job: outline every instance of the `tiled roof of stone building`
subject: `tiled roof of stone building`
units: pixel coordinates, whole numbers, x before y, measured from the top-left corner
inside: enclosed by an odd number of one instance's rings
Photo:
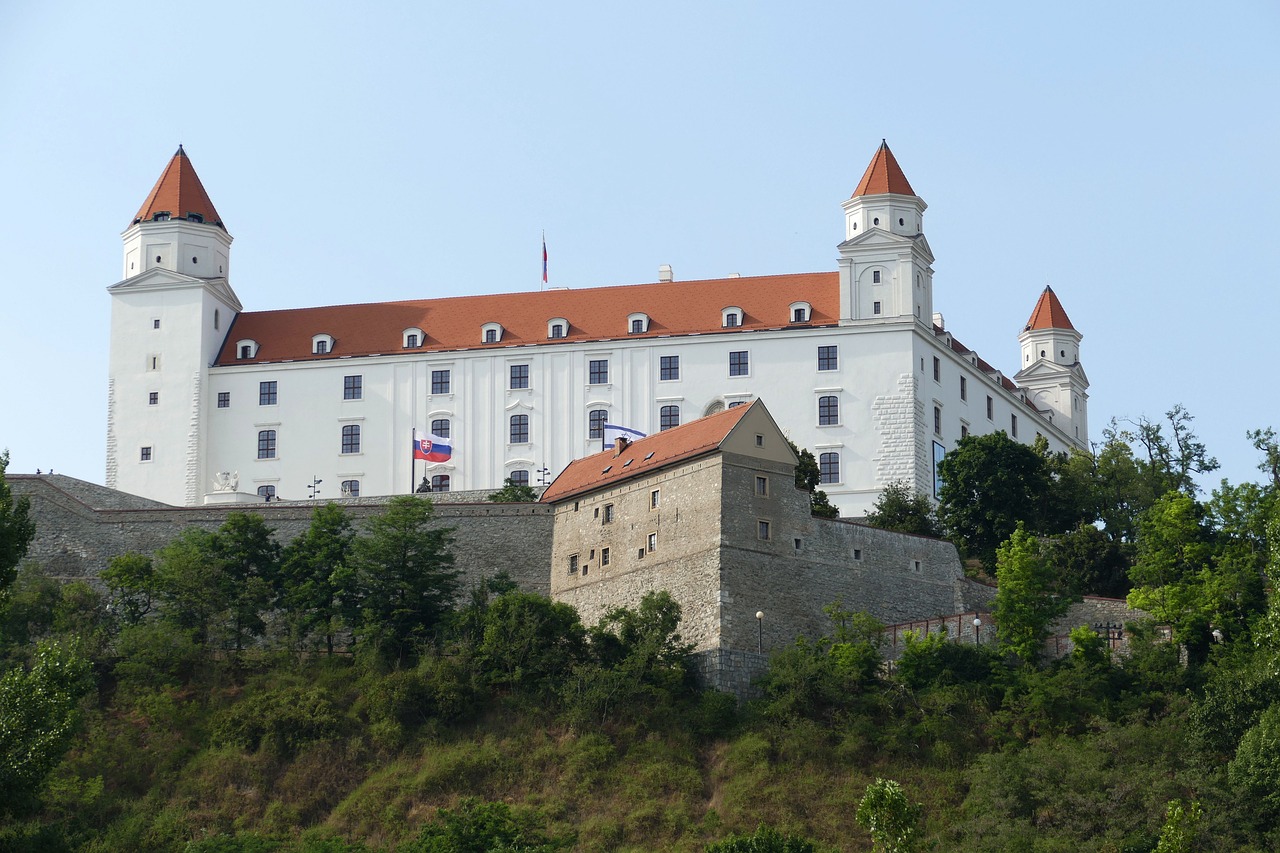
[[[882,144],[877,151],[853,194],[853,197],[891,193],[911,196],[915,194],[886,142],[882,140]]]
[[[572,462],[549,486],[540,499],[543,503],[556,503],[584,493],[614,486],[621,482],[649,474],[660,468],[695,458],[715,451],[751,408],[762,404],[757,400],[749,404],[731,408],[631,442],[620,452],[608,450]]]
[[[1034,309],[1025,329],[1027,331],[1051,329],[1069,329],[1074,331],[1074,327],[1057,297],[1050,286],[1046,286]]]
[[[173,219],[186,219],[191,213],[201,217],[203,222],[225,229],[221,220],[184,150],[180,145],[134,218],[133,223],[152,220],[157,213],[167,213]]]
[[[497,349],[522,344],[550,344],[691,334],[735,333],[750,330],[837,325],[839,316],[839,273],[826,272],[529,292],[242,313],[238,315],[218,357],[218,365],[464,349]],[[238,340],[255,340],[260,346],[253,360],[236,359]],[[312,338],[321,333],[336,338],[326,354],[312,353]],[[792,323],[791,304],[807,301],[811,309],[803,323]],[[639,335],[630,334],[629,315],[648,315],[647,329]],[[549,339],[548,322],[559,317],[568,322],[562,338]],[[403,332],[414,327],[424,333],[415,349],[405,349]],[[499,323],[503,330],[499,340],[484,344],[483,325]],[[742,309],[736,327],[723,327],[722,310],[731,307]]]

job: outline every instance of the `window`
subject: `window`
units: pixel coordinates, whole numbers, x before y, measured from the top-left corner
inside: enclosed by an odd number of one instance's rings
[[[445,394],[450,393],[451,381],[450,370],[433,370],[431,374],[431,394]]]
[[[604,428],[607,417],[607,410],[593,410],[589,412],[588,427],[588,439],[603,439],[604,435]]]
[[[203,223],[204,219],[202,214],[191,212],[189,212],[186,217],[190,222],[199,223]]]
[[[218,330],[220,326],[220,311],[216,308],[213,317],[213,326],[214,330]]]
[[[940,360],[938,357],[934,357],[932,361],[933,369],[933,377],[935,381],[940,381]]]
[[[529,415],[513,415],[510,419],[510,443],[515,444],[529,443]]]
[[[341,452],[344,454],[354,454],[360,452],[360,425],[344,425],[342,428]]]
[[[679,356],[662,356],[660,359],[660,380],[679,380]]]
[[[451,480],[450,475],[434,475],[431,480],[431,484],[432,492],[444,492],[446,493],[450,491]]]
[[[739,320],[739,314],[735,312],[729,312],[724,315],[723,322],[723,326],[727,328],[737,327],[740,325]]]
[[[403,344],[404,348],[416,348],[425,343],[426,339],[426,334],[422,329],[415,327],[411,327],[403,330],[402,334]]]
[[[758,520],[758,539],[766,541],[770,539],[770,522],[762,520]]]
[[[873,315],[881,315],[881,302],[876,300],[873,304]]]
[[[838,452],[823,452],[819,457],[820,483],[825,484],[840,483],[840,456]]]
[[[874,270],[872,280],[875,284],[881,283],[881,270]]]
[[[680,407],[675,405],[662,406],[660,412],[660,432],[680,425]]]
[[[344,400],[357,400],[362,399],[362,375],[352,375],[344,377]]]
[[[656,546],[657,536],[656,532],[652,532],[647,535],[646,549],[650,554],[656,550]]]
[[[512,389],[527,389],[529,386],[529,364],[514,364],[510,366],[510,383],[509,387]]]
[[[159,329],[160,327],[160,319],[156,318],[154,319],[153,320],[153,329]]]
[[[264,381],[259,383],[259,405],[276,405],[278,400],[277,395],[277,381]]]
[[[837,425],[839,422],[839,404],[838,397],[831,395],[820,397],[818,403],[818,417],[819,425]]]
[[[568,561],[568,574],[578,574],[579,570],[579,555],[574,554],[569,556]]]
[[[257,492],[258,496],[263,497],[265,501],[270,501],[276,499],[276,486],[272,485],[264,485],[257,488]]]
[[[276,458],[276,430],[263,430],[258,432],[258,459],[269,459]]]
[[[797,308],[793,310],[792,321],[798,323],[806,322],[807,318],[807,311],[803,308]]]
[[[340,492],[343,497],[360,497],[360,481],[352,479],[341,481]]]
[[[962,401],[967,401],[967,378],[961,375],[960,380],[960,396]]]
[[[993,420],[993,398],[990,396],[986,396],[986,415],[989,420]]]
[[[643,319],[632,319],[630,325],[630,334],[641,334],[645,331]]]
[[[602,524],[608,524],[613,522],[615,514],[613,504],[606,504],[603,508],[603,515]]]
[[[755,476],[755,494],[758,496],[768,496],[768,478],[763,476]]]
[[[509,478],[515,486],[530,486],[530,478],[529,471],[525,469],[518,469],[512,471]]]
[[[248,359],[252,358],[252,349],[251,345],[241,345],[239,349],[239,359]]]
[[[823,371],[838,370],[838,347],[833,345],[831,346],[818,346],[818,370]]]
[[[655,489],[651,491],[650,504],[652,510],[659,508],[660,500],[660,490]]]
[[[607,384],[609,380],[609,364],[608,360],[603,359],[589,361],[589,384],[595,385],[602,384]]]
[[[862,557],[862,550],[855,548],[853,551],[853,559],[856,561],[861,561]]]
[[[933,409],[933,422],[935,435],[941,435],[942,431],[941,412],[940,407],[935,406]]]
[[[484,330],[484,343],[494,343],[498,341],[497,330],[492,328]]]
[[[152,461],[152,447],[148,446],[140,447],[140,461],[145,462]]]
[[[1018,436],[1018,422],[1016,414],[1011,414],[1011,436],[1015,438]]]
[[[802,539],[796,537],[793,541],[794,545],[793,544],[794,550],[798,551],[802,550]]]
[[[764,436],[761,434],[755,434],[755,443],[757,447],[764,447]]]
[[[549,338],[554,339],[565,338],[565,326],[561,323],[552,323],[549,332]]]
[[[230,392],[219,392],[217,396],[217,408],[230,408]]]
[[[315,343],[315,354],[327,354],[328,350],[328,340],[317,340]]]
[[[148,401],[149,405],[157,405],[159,396],[158,392],[150,392],[148,397]]]
[[[451,434],[451,423],[449,419],[436,419],[431,421],[431,433],[436,436],[442,438],[449,438]]]
[[[969,434],[969,428],[967,424],[961,424],[961,438],[966,438]]]
[[[415,333],[411,333],[406,336],[405,341],[405,348],[417,348],[419,344],[419,336]]]
[[[610,548],[606,547],[601,549],[600,563],[602,567],[610,565],[611,557]]]
[[[743,376],[749,374],[749,355],[747,351],[729,352],[729,372],[730,376]]]

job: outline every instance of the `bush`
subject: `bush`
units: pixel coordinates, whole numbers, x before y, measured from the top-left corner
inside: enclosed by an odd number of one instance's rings
[[[338,710],[322,692],[313,688],[290,687],[252,697],[221,713],[214,724],[212,739],[215,745],[229,745],[252,751],[264,748],[281,755],[292,755],[302,744],[333,739],[340,733],[341,721]]]

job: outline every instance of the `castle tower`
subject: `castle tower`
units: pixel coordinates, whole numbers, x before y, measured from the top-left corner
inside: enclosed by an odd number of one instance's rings
[[[1053,422],[1080,442],[1088,444],[1087,397],[1088,381],[1080,362],[1080,343],[1082,336],[1073,326],[1061,303],[1051,287],[1046,286],[1019,338],[1021,346],[1021,369],[1013,379],[1028,392],[1037,408],[1050,410]]]
[[[107,288],[112,298],[111,349],[109,356],[107,486],[178,505],[194,505],[204,491],[203,430],[208,429],[209,402],[205,398],[207,371],[242,305],[227,281],[231,239],[181,145],[124,233],[124,280]]]
[[[841,322],[866,321],[898,321],[911,317],[923,324],[932,324],[932,253],[923,234],[923,214],[928,205],[915,193],[887,144],[883,140],[852,196],[842,204],[845,214],[845,240],[838,246],[841,292]]]

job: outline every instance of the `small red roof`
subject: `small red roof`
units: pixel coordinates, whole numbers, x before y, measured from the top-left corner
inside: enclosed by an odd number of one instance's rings
[[[199,215],[205,223],[215,225],[226,230],[184,150],[180,144],[178,149],[133,219],[133,223],[151,220],[156,213],[168,213],[174,219],[184,219],[193,213]]]
[[[1025,331],[1052,329],[1067,329],[1075,331],[1074,327],[1057,297],[1050,286],[1046,286],[1038,301],[1026,326]]]
[[[615,450],[608,450],[571,462],[541,496],[541,503],[555,503],[580,494],[614,486],[621,482],[650,473],[657,469],[707,454],[716,449],[751,408],[760,404],[757,399],[749,404],[731,408],[634,441],[615,457]]]
[[[914,196],[915,194],[897,161],[884,140],[877,151],[853,194],[853,197],[869,195],[889,194],[889,193]]]

